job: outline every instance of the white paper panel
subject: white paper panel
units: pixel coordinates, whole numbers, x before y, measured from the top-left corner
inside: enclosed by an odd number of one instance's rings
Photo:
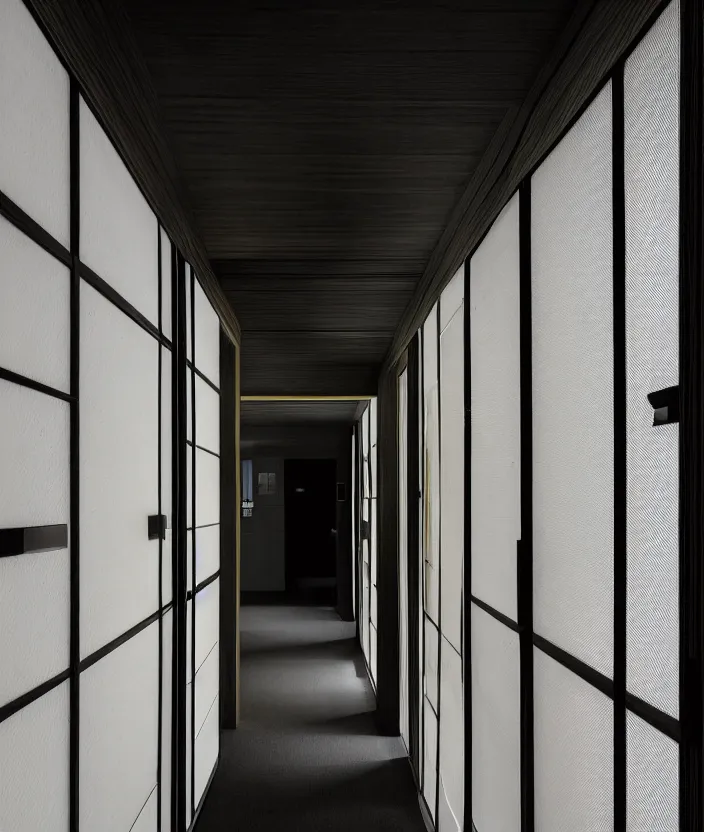
[[[464,323],[463,306],[459,307],[442,334],[440,344],[441,375],[440,394],[441,405],[440,410],[441,425],[440,429],[441,465],[440,529],[441,553],[440,579],[441,583],[441,628],[446,638],[461,652],[462,646],[463,575],[464,553],[464,476]]]
[[[2,59],[0,80],[0,188],[41,226],[65,246],[69,247],[69,82],[67,74],[21,0],[3,0],[0,10],[0,55]]]
[[[191,332],[192,330],[192,298],[191,294],[192,290],[192,270],[190,264],[185,263],[185,306],[186,328],[186,351],[188,360],[192,360],[192,349],[193,341]]]
[[[438,653],[439,648],[438,639],[438,630],[426,616],[425,621],[425,640],[424,657],[425,661],[424,668],[424,692],[436,711],[438,707],[438,668],[439,664]]]
[[[187,527],[191,528],[193,524],[193,456],[196,449],[192,448],[191,446],[187,446],[186,453],[186,493],[187,491],[186,501]]]
[[[627,715],[627,790],[627,832],[676,832],[680,829],[679,820],[679,747],[677,743],[652,727],[630,711]]]
[[[171,754],[172,744],[171,740],[172,722],[172,677],[173,614],[170,609],[163,617],[163,654],[162,713],[162,765],[161,769],[162,799],[162,825],[161,832],[171,832]]]
[[[473,818],[478,829],[494,829],[498,832],[515,832],[521,826],[520,755],[520,658],[518,634],[514,632],[477,607],[472,605],[471,635],[472,733],[472,806]]]
[[[398,505],[399,571],[399,677],[400,731],[407,751],[410,747],[409,723],[408,626],[408,547],[407,543],[408,533],[408,472],[407,468],[408,452],[408,372],[404,369],[399,378],[398,419],[399,441],[398,480],[399,484]]]
[[[99,829],[103,832],[124,832],[134,821],[154,784],[157,764],[158,690],[158,626],[155,622],[82,673],[80,689],[80,710],[81,718],[79,766],[80,788],[80,822],[83,829]]]
[[[198,529],[195,530],[196,540],[196,582],[199,583],[218,571],[220,567],[220,526],[216,525]]]
[[[161,239],[161,282],[162,304],[162,332],[168,338],[172,338],[172,249],[171,242],[165,231],[161,227],[160,231]]]
[[[438,729],[436,715],[425,697],[423,700],[424,716],[423,770],[423,794],[432,818],[435,818],[437,784],[436,779]]]
[[[193,560],[193,540],[195,531],[192,529],[187,531],[186,538],[186,574],[187,590],[191,590],[193,586],[193,574],[192,570]]]
[[[613,828],[613,701],[536,648],[534,653],[535,827],[543,832],[610,832]]]
[[[372,398],[370,402],[369,411],[370,433],[369,439],[370,443],[369,455],[371,474],[371,498],[378,498],[378,462],[377,443],[378,417],[377,398]]]
[[[0,706],[15,699],[65,670],[69,664],[69,618],[70,614],[69,593],[70,567],[68,549],[55,551],[26,554],[19,557],[0,558],[0,666]]]
[[[154,324],[158,326],[158,224],[156,218],[109,139],[83,100],[80,102],[80,187],[81,259]]]
[[[162,558],[163,562],[162,579],[163,604],[172,601],[172,563],[173,529],[172,452],[172,404],[171,353],[168,349],[161,347],[162,363],[162,385],[161,458],[162,465],[161,488],[161,513],[165,514],[167,519],[167,526],[166,537],[162,544]]]
[[[448,285],[443,289],[440,301],[440,330],[442,332],[463,303],[465,288],[465,268],[463,263]]]
[[[193,379],[194,373],[190,368],[186,372],[186,437],[188,441],[192,441],[193,437],[193,398],[192,394],[193,386]]]
[[[196,670],[200,668],[205,659],[219,639],[219,596],[220,588],[218,579],[200,591],[196,597],[196,621],[195,652]]]
[[[679,633],[678,595],[679,569],[679,425],[653,426],[653,411],[646,394],[679,384],[678,350],[679,140],[679,4],[675,2],[668,7],[625,64],[626,287],[627,342],[628,482],[628,690],[672,715],[678,717]]]
[[[3,474],[0,478],[0,528],[9,528],[67,523],[69,519],[68,501],[69,487],[69,404],[0,379],[0,456]]]
[[[361,622],[360,633],[361,642],[363,651],[369,661],[369,572],[368,563],[362,562],[362,585],[360,618]]]
[[[611,88],[608,84],[532,178],[532,267],[534,578],[534,630],[605,674],[612,674],[613,652],[613,352]]]
[[[448,641],[443,637],[441,646],[440,703],[440,755],[441,803],[445,802],[453,822],[449,823],[450,818],[440,816],[440,832],[447,830],[459,830],[463,829],[464,809],[464,728],[463,705],[462,659]]]
[[[157,828],[157,805],[158,805],[156,785],[152,790],[134,825],[129,828],[129,832],[153,832]]]
[[[519,223],[519,199],[515,195],[508,203],[475,253],[470,263],[471,429],[471,482],[475,484],[471,491],[472,593],[515,621],[517,617],[517,541],[521,538],[520,443]]]
[[[196,279],[195,286],[196,349],[195,365],[203,374],[217,386],[219,386],[220,346],[220,324],[219,319],[202,289],[199,283]]]
[[[437,383],[425,396],[425,425],[424,504],[423,508],[424,526],[423,534],[424,572],[424,604],[426,612],[435,622],[439,622],[439,596],[440,538],[440,459],[439,436],[438,387]]]
[[[220,522],[220,459],[196,447],[196,511],[197,525],[201,526]]]
[[[438,360],[437,347],[438,332],[437,311],[437,303],[429,314],[423,326],[422,330],[423,348],[422,353],[423,381],[423,390],[426,394],[430,391],[437,381],[438,373],[437,364]]]
[[[186,603],[186,632],[185,636],[186,646],[186,670],[187,684],[190,684],[192,677],[192,617],[193,603],[192,599],[188,599]]]
[[[439,785],[440,789],[438,799],[438,817],[437,824],[438,832],[461,832],[462,826],[458,819],[454,814],[451,807],[444,780],[441,772],[439,779]]]
[[[70,271],[0,216],[0,250],[2,254],[2,303],[0,307],[0,367],[20,374],[65,392],[69,392],[69,311]]]
[[[195,375],[196,409],[196,444],[218,454],[220,447],[220,396],[207,384],[199,377]]]
[[[377,566],[378,545],[377,530],[378,508],[376,498],[369,501],[370,525],[370,539],[369,543],[370,549],[370,573],[372,585],[376,584],[378,571]]]
[[[212,705],[204,724],[196,738],[195,745],[195,798],[196,808],[200,803],[216,764],[219,752],[219,702],[217,698]]]
[[[195,684],[196,698],[195,702],[196,716],[195,720],[196,732],[200,731],[219,690],[219,643],[216,642],[197,671]]]
[[[192,759],[191,727],[192,723],[192,703],[191,699],[192,691],[192,684],[188,683],[186,687],[185,707],[186,711],[185,726],[186,745],[185,756],[185,775],[184,780],[186,784],[186,817],[191,820],[193,811],[191,781]]]
[[[372,584],[370,588],[370,620],[376,627],[377,623],[377,591],[376,586]]]
[[[15,832],[65,832],[69,823],[69,685],[67,681],[0,724],[0,829]]]
[[[81,401],[80,460],[81,481],[80,504],[81,558],[81,655],[85,657],[151,614],[157,609],[159,540],[148,540],[147,529],[148,517],[158,512],[158,343],[85,282],[81,287],[81,332],[80,379]]]
[[[378,655],[377,650],[377,631],[375,626],[371,623],[370,628],[370,655],[369,657],[370,663],[371,676],[375,684],[377,679],[377,659]]]

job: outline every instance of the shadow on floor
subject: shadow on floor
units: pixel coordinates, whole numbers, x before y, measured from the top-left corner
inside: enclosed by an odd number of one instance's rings
[[[379,736],[375,730],[373,693],[364,669],[364,662],[354,639],[355,625],[341,621],[333,610],[308,607],[243,607],[241,676],[242,718],[239,730],[223,733],[220,764],[197,826],[197,832],[387,832],[424,832],[415,787],[400,739]]]

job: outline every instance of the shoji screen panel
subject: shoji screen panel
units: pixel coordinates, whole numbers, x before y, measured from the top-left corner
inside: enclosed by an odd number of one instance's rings
[[[2,71],[0,75],[0,113],[3,127],[0,133],[0,190],[67,249],[69,240],[69,77],[33,19],[22,0],[4,0],[0,9],[0,54],[2,58]]]
[[[65,832],[69,827],[69,684],[65,682],[0,723],[0,828],[17,832]]]
[[[372,398],[361,418],[361,471],[360,480],[362,485],[361,504],[362,509],[361,582],[360,636],[363,650],[367,661],[372,681],[376,683],[377,657],[377,592],[376,588],[377,526],[377,468],[376,463],[377,445],[377,416],[376,399]]]
[[[609,677],[613,674],[614,532],[614,351],[611,85],[610,81],[532,178],[532,312],[534,561],[534,613],[535,631]]]
[[[424,510],[423,556],[424,564],[424,607],[426,613],[436,626],[439,621],[439,558],[440,514],[439,510],[440,488],[439,416],[438,362],[438,314],[436,305],[423,326],[423,394],[424,420],[423,489],[425,497]]]
[[[407,750],[410,750],[409,725],[409,666],[408,655],[409,643],[408,620],[408,474],[407,470],[408,452],[408,371],[404,370],[399,376],[398,393],[398,428],[399,432],[398,463],[398,530],[399,538],[398,569],[399,601],[399,689],[400,711],[400,731]]]
[[[12,219],[0,218],[0,652],[0,830],[64,832],[69,826],[70,724],[71,553],[68,543],[72,525],[71,482],[70,272],[69,77],[21,0],[5,0],[0,6],[0,190],[3,208]]]
[[[159,319],[159,303],[158,284],[155,278],[158,270],[158,236],[154,231],[156,220],[148,204],[107,136],[86,104],[82,101],[80,110],[81,164],[80,217],[82,262],[107,282],[126,300],[156,326]]]
[[[679,572],[679,424],[653,425],[653,409],[647,395],[679,384],[679,3],[671,3],[625,64],[624,83],[626,253],[627,428],[628,514],[627,668],[629,691],[676,718],[678,714]]]
[[[217,703],[219,687],[219,633],[220,505],[220,323],[193,270],[186,268],[186,287],[190,365],[187,374],[187,393],[189,404],[188,449],[190,489],[189,493],[188,576],[189,595],[187,637],[187,744],[188,769],[186,773],[187,805],[190,809],[189,817],[195,817],[219,756],[219,709]]]
[[[81,287],[81,349],[80,372],[81,418],[80,450],[81,502],[81,655],[85,658],[157,610],[159,594],[159,541],[148,539],[147,518],[158,513],[159,371],[159,342],[93,288],[84,282]]]

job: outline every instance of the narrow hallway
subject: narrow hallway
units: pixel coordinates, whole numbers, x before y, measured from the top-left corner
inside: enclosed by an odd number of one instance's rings
[[[315,832],[319,830],[385,832],[421,832],[424,828],[410,769],[399,738],[378,737],[373,718],[374,699],[354,636],[355,624],[340,621],[333,609],[317,607],[242,607],[241,655],[242,715],[240,729],[222,734],[221,761],[198,824],[198,832],[280,832]]]

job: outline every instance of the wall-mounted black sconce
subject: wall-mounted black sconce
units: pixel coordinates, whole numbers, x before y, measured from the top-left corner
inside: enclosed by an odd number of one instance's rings
[[[657,426],[679,422],[680,415],[679,408],[679,386],[674,386],[648,394],[648,399],[654,410],[654,415],[653,426]]]
[[[5,529],[0,530],[0,557],[7,557],[30,553],[49,551],[67,548],[68,544],[68,528],[66,524],[45,526]]]

